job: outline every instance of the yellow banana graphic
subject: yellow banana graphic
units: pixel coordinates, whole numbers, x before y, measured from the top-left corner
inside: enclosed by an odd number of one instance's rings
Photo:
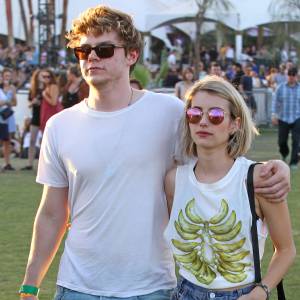
[[[191,270],[194,275],[199,271],[202,265],[202,261],[200,260],[199,256],[197,256],[196,263],[193,263],[191,266]]]
[[[239,221],[233,228],[231,231],[225,234],[216,234],[212,235],[212,239],[213,238],[218,241],[230,241],[236,237],[239,233],[241,229],[242,225],[241,221]]]
[[[221,204],[221,208],[218,214],[213,217],[209,220],[209,223],[213,224],[217,224],[224,220],[225,217],[227,216],[229,207],[228,206],[227,202],[223,199],[222,198]]]
[[[209,265],[206,266],[207,279],[209,282],[210,284],[216,277],[216,273],[211,269]]]
[[[176,230],[181,237],[182,238],[185,240],[193,240],[197,238],[198,236],[197,234],[193,233],[187,233],[183,231],[183,230],[177,222],[177,221],[174,222]]]
[[[200,245],[200,243],[194,242],[190,242],[184,243],[175,239],[172,239],[172,242],[175,247],[180,250],[184,252],[190,252],[194,250],[194,248]]]
[[[236,214],[233,210],[229,218],[223,223],[219,225],[210,225],[209,228],[213,233],[218,234],[225,234],[231,231],[236,221]]]
[[[223,269],[218,266],[217,270],[218,270],[221,275],[228,281],[234,283],[239,283],[243,281],[247,278],[247,274],[244,272],[238,274],[234,274],[229,272],[224,271]]]
[[[202,265],[199,271],[195,276],[195,277],[199,282],[207,285],[211,283],[216,277],[216,275],[205,262],[202,262]]]
[[[220,261],[220,266],[226,271],[232,272],[236,272],[239,273],[244,271],[245,267],[249,266],[252,264],[248,263],[230,262]]]
[[[193,262],[197,257],[197,253],[196,251],[192,251],[191,253],[181,255],[177,254],[174,254],[175,259],[179,262],[184,263],[193,263]]]
[[[228,262],[235,262],[240,261],[250,254],[250,251],[243,251],[238,253],[229,255],[230,254],[223,253],[219,253],[219,256],[221,260]]]
[[[237,242],[229,244],[225,244],[217,243],[213,244],[213,247],[218,251],[229,253],[233,252],[241,248],[244,244],[246,240],[246,238],[243,238]]]
[[[185,211],[186,215],[190,220],[191,221],[197,224],[201,224],[204,223],[204,220],[199,216],[193,212],[195,205],[195,199],[193,198],[194,199],[190,200],[186,206]]]
[[[195,225],[191,223],[190,223],[184,218],[182,210],[180,210],[178,218],[178,221],[180,225],[184,232],[193,233],[197,233],[201,228],[201,226]]]

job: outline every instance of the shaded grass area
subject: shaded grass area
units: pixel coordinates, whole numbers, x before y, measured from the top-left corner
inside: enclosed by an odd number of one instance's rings
[[[36,211],[38,207],[42,191],[42,187],[35,183],[35,171],[13,171],[15,172],[0,173],[0,279],[0,299],[4,299],[9,300],[18,299],[17,291],[22,281],[29,251],[33,222]],[[257,137],[255,142],[248,156],[252,159],[261,161],[271,159],[277,159],[280,157],[277,151],[276,136],[276,132],[273,130],[263,129],[261,136]],[[300,169],[291,173],[292,190],[288,200],[294,231],[294,236],[297,249],[299,249],[300,241],[300,201],[299,197],[300,193]],[[300,299],[299,277],[300,271],[300,261],[298,252],[295,264],[286,277],[284,283],[286,291],[287,299]],[[52,299],[55,289],[55,284],[58,261],[61,252],[61,248],[49,271],[42,285],[41,289],[40,300],[45,300]],[[266,266],[273,251],[269,239],[268,241],[263,262],[263,269],[266,270]],[[25,160],[13,159],[13,165],[18,169],[26,164]],[[274,291],[271,300],[277,299]],[[0,159],[0,165],[4,161]]]

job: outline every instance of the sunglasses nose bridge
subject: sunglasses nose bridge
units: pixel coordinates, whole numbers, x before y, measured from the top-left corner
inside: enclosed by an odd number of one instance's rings
[[[96,50],[96,48],[91,48],[90,51],[87,56],[88,59],[93,58],[98,58],[99,59],[100,58],[97,53]]]

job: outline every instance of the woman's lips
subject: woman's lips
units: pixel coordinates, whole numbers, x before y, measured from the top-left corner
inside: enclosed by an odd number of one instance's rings
[[[202,137],[207,137],[213,135],[212,133],[205,131],[197,131],[196,134],[197,136]]]

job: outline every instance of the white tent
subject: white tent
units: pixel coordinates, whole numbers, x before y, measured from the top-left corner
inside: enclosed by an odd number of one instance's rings
[[[143,32],[153,32],[153,34],[163,38],[166,36],[164,30],[153,30],[160,25],[168,21],[189,17],[194,17],[197,11],[197,6],[194,0],[132,0],[128,1],[118,0],[87,0],[83,1],[69,0],[67,19],[67,28],[71,28],[71,21],[79,15],[83,11],[88,8],[101,4],[105,4],[124,11],[132,15],[138,29]],[[208,19],[221,22],[237,31],[240,31],[274,21],[269,11],[269,6],[272,0],[230,0],[233,6],[228,12],[222,11],[209,10],[206,15]],[[14,36],[24,40],[24,32],[20,15],[19,2],[15,0],[10,3],[12,4],[14,31]],[[5,0],[0,0],[0,34],[7,34],[7,30],[5,4]],[[195,33],[193,31],[194,25],[187,25],[182,24],[178,26],[186,29],[190,34],[192,38]],[[63,0],[56,0],[56,16],[62,13],[62,4]],[[34,15],[37,15],[37,0],[33,0]],[[286,17],[282,17],[279,21],[288,21]],[[57,33],[61,25],[57,21]],[[241,35],[236,39],[241,42]],[[35,25],[38,26],[37,22],[35,19]],[[240,44],[236,47],[241,48]]]

